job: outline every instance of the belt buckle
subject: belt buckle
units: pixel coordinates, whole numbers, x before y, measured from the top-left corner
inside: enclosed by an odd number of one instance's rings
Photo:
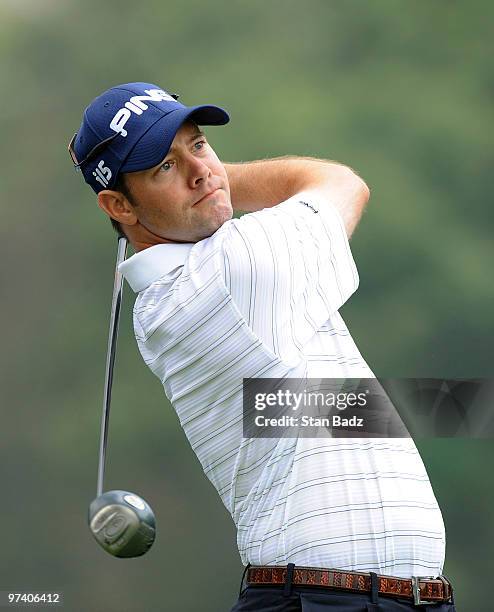
[[[429,604],[438,603],[437,601],[427,600],[421,599],[420,594],[420,588],[419,581],[422,579],[434,579],[434,576],[411,576],[412,586],[412,591],[413,595],[414,605],[422,605]]]

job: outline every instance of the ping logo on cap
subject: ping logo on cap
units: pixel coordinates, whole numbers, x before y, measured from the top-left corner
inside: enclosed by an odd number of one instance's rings
[[[132,113],[140,115],[149,108],[144,102],[144,100],[157,102],[164,101],[174,101],[176,99],[161,89],[149,89],[144,92],[149,95],[132,96],[129,101],[125,103],[123,108],[119,109],[113,118],[110,124],[110,128],[115,132],[123,137],[126,137],[128,133],[124,128]]]
[[[110,169],[105,165],[105,161],[101,160],[98,164],[95,170],[92,174],[95,178],[104,188],[108,187],[110,179],[112,178],[112,173]]]

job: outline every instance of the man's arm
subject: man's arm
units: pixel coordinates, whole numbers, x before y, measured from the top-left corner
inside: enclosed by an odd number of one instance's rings
[[[314,191],[337,208],[343,220],[348,237],[352,234],[361,217],[364,208],[369,199],[370,192],[364,181],[351,169],[336,162],[306,157],[287,156],[279,158],[242,163],[224,163],[229,179],[232,203],[235,210],[246,212],[251,212],[276,205],[302,191]]]

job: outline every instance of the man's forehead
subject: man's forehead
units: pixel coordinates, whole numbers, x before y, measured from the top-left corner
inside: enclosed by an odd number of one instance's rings
[[[198,125],[192,120],[188,119],[183,123],[179,129],[176,134],[173,143],[177,138],[191,135],[197,133],[202,133],[202,132]]]
[[[203,133],[196,123],[192,121],[188,120],[180,127],[175,136],[170,147],[169,152],[173,152],[173,150],[177,147],[173,146],[182,143],[187,144],[190,140],[199,135],[203,135]]]
[[[181,126],[177,132],[170,148],[167,153],[157,165],[144,171],[146,173],[150,173],[162,164],[165,160],[177,147],[173,145],[186,144],[198,136],[204,136],[204,134],[196,123],[191,120],[187,120]]]

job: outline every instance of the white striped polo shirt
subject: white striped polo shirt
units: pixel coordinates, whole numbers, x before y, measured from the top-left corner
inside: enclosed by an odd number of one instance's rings
[[[120,269],[137,295],[133,313],[134,330],[139,349],[146,364],[160,380],[195,453],[237,526],[239,552],[244,565],[285,565],[291,561],[297,565],[367,571],[403,577],[441,574],[446,550],[443,519],[420,456],[411,438],[273,438],[245,439],[242,435],[242,378],[271,377],[374,378],[337,311],[358,287],[358,276],[341,217],[335,208],[315,193],[303,192],[280,204],[225,222],[212,236],[194,244],[159,244],[137,253],[122,264]]]

